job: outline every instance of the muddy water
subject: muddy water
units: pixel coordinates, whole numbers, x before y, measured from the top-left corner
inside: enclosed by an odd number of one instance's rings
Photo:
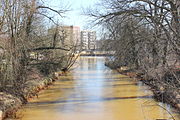
[[[171,112],[172,115],[178,120],[177,116],[173,110],[167,105],[160,103],[156,102],[153,100],[151,91],[149,91],[147,86],[143,85],[142,83],[135,80],[126,76],[118,74],[116,71],[113,71],[104,66],[104,57],[81,57],[78,64],[75,65],[73,70],[68,74],[63,76],[52,86],[47,90],[41,92],[38,99],[34,99],[19,112],[22,120],[156,120],[165,119],[170,120],[173,118],[164,109],[164,108]]]

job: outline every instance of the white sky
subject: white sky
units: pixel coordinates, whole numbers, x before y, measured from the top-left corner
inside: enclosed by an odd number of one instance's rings
[[[57,9],[61,9],[63,5],[64,6],[70,6],[71,11],[67,12],[65,15],[66,17],[62,19],[63,18],[58,17],[59,19],[58,21],[63,23],[67,25],[69,25],[80,26],[81,30],[86,29],[88,24],[87,24],[89,20],[87,16],[84,16],[82,10],[83,12],[82,8],[86,8],[92,6],[97,2],[99,1],[97,0],[45,0],[45,5],[47,5],[53,8]]]

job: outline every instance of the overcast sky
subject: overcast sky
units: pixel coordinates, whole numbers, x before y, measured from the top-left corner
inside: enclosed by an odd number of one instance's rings
[[[81,30],[87,28],[87,24],[88,20],[87,16],[81,15],[83,14],[82,9],[82,8],[86,8],[94,5],[98,0],[45,0],[45,4],[56,9],[60,9],[62,5],[63,6],[70,6],[71,11],[70,11],[65,14],[66,18],[63,18],[63,21],[62,18],[58,18],[60,19],[59,22],[63,22],[64,24],[69,25],[80,26],[81,28]]]

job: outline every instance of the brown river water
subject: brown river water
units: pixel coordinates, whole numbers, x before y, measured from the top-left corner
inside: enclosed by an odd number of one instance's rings
[[[128,77],[129,76],[122,75],[108,68],[104,65],[105,58],[101,57],[80,57],[78,62],[68,74],[60,77],[58,81],[57,81],[48,89],[40,92],[39,97],[32,100],[26,105],[18,113],[21,120],[173,120],[173,116],[177,120],[179,120],[179,117],[173,109],[168,105],[154,101],[152,93],[147,86],[140,82]],[[171,115],[168,113],[170,111]]]

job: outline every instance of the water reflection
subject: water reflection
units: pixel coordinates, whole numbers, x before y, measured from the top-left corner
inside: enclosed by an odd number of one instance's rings
[[[92,57],[81,57],[79,60],[79,66],[70,73],[65,76],[61,76],[59,81],[57,81],[50,89],[40,92],[39,99],[35,99],[23,109],[23,115],[22,120],[145,120],[168,119],[172,119],[170,115],[163,109],[159,105],[164,107],[171,111],[173,110],[164,104],[155,102],[153,99],[152,94],[148,89],[148,87],[143,85],[141,82],[136,81],[109,69],[104,66],[104,57],[98,57],[96,58]]]

